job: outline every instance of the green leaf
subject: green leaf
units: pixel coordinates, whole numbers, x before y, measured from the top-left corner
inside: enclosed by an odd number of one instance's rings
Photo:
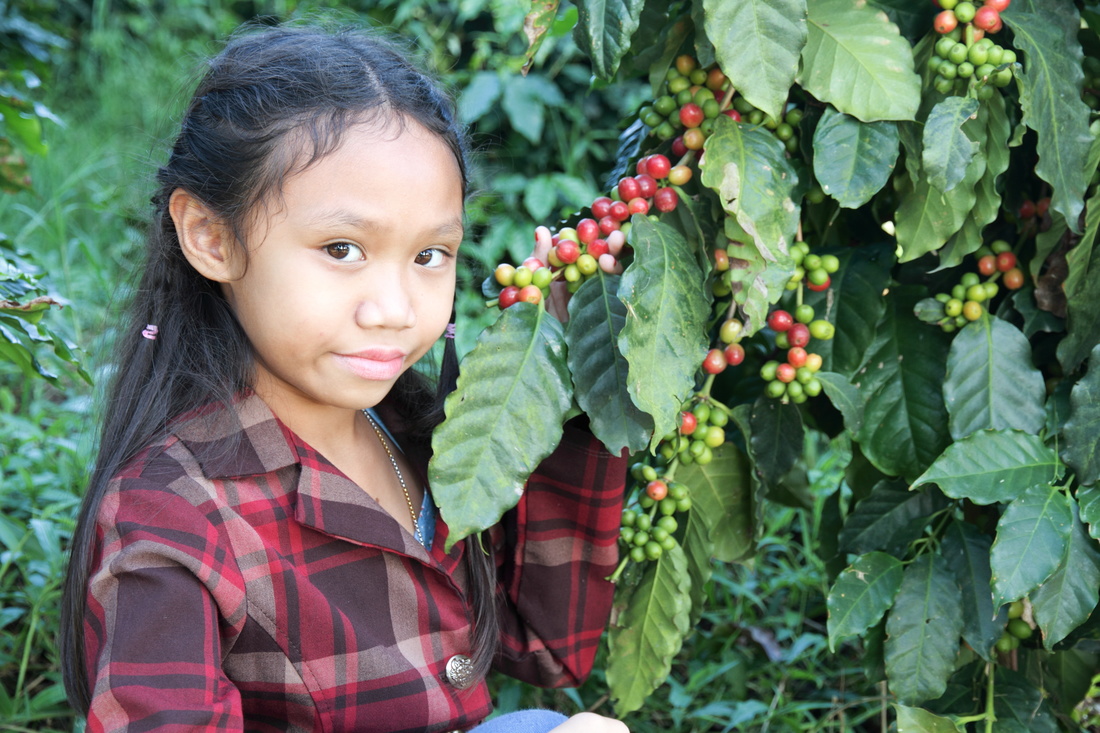
[[[853,435],[858,434],[863,424],[863,404],[858,390],[842,375],[832,372],[818,372],[816,376],[823,386],[825,392],[830,401],[843,415],[845,426]]]
[[[523,28],[524,34],[528,41],[528,47],[525,53],[523,71],[526,74],[532,63],[535,55],[539,49],[546,35],[554,24],[558,9],[560,0],[531,0],[531,8],[524,19]]]
[[[871,0],[871,4],[886,12],[891,21],[898,25],[900,32],[915,45],[921,37],[925,36],[937,10],[936,6],[929,4],[914,3],[910,0]]]
[[[614,77],[623,56],[629,48],[631,37],[638,28],[644,0],[577,0],[578,20],[574,30],[574,39],[578,47],[590,60],[594,74],[607,81]]]
[[[992,540],[969,523],[957,520],[950,523],[944,534],[942,544],[942,554],[949,567],[953,569],[961,594],[963,626],[962,635],[968,644],[984,659],[991,660],[994,645],[1003,632],[1006,617],[998,614],[993,605],[991,585],[990,548]]]
[[[1041,688],[1024,675],[1000,665],[994,665],[994,712],[996,716],[996,733],[1058,733],[1059,727]]]
[[[589,278],[571,298],[568,307],[570,317],[564,331],[568,350],[567,359],[574,383],[577,403],[589,416],[591,429],[612,454],[619,454],[625,446],[632,453],[648,446],[652,430],[652,419],[635,406],[627,391],[628,363],[618,350],[618,337],[626,320],[626,308],[617,296],[620,278],[598,271],[597,275]]]
[[[643,579],[630,596],[625,610],[611,626],[609,636],[610,656],[607,669],[607,681],[617,714],[621,716],[641,708],[649,694],[664,682],[670,670],[672,659],[681,648],[683,638],[689,630],[690,596],[690,583],[684,551],[678,546],[670,551],[665,551],[657,561],[648,564]]]
[[[948,415],[941,396],[948,345],[947,336],[939,329],[925,326],[913,314],[913,308],[924,289],[902,286],[891,290],[891,297],[886,299],[886,309],[877,327],[875,339],[866,352],[863,364],[851,379],[852,384],[859,389],[864,401],[864,422],[857,438],[865,455],[880,470],[889,475],[916,476],[923,472],[945,448],[950,440],[944,429]]]
[[[1070,398],[1071,410],[1063,432],[1066,444],[1062,455],[1067,464],[1072,468],[1082,485],[1093,485],[1100,476],[1100,344],[1092,349],[1087,374],[1073,387]]]
[[[1061,475],[1061,465],[1055,451],[1047,447],[1039,437],[1014,430],[980,430],[948,446],[940,457],[912,484],[914,489],[928,483],[935,483],[949,498],[968,499],[979,505],[1014,501],[1023,490],[1040,485],[1049,485]]]
[[[734,301],[741,307],[745,325],[743,333],[745,337],[750,336],[765,325],[770,304],[776,303],[785,291],[784,287],[794,270],[793,259],[788,259],[789,267],[779,267],[765,259],[756,245],[751,240],[746,243],[730,240],[727,250],[730,261],[730,281]],[[725,217],[727,224],[734,223],[732,219]]]
[[[761,394],[754,403],[751,416],[751,446],[756,468],[767,486],[775,487],[802,454],[804,431],[800,409],[792,403],[786,404]]]
[[[1080,515],[1082,520],[1089,525],[1090,535],[1095,539],[1100,539],[1100,488],[1094,487],[1080,490],[1077,495],[1077,499],[1080,509]]]
[[[654,418],[654,445],[663,436],[677,429],[680,406],[694,388],[694,375],[707,349],[706,333],[710,302],[700,286],[703,275],[690,248],[679,233],[671,227],[643,216],[634,216],[631,232],[631,243],[636,257],[621,278],[619,296],[626,308],[628,318],[618,337],[618,348],[629,364],[628,391],[635,405]]]
[[[898,125],[891,122],[876,122],[866,123],[828,107],[815,129],[813,140],[813,166],[815,176],[824,191],[831,196],[844,208],[858,208],[868,202],[888,181],[897,161],[899,149]]]
[[[1095,247],[1097,234],[1100,229],[1100,192],[1089,199],[1085,215],[1085,234],[1066,256],[1066,262],[1069,272],[1062,286],[1066,297],[1067,323],[1067,336],[1058,344],[1057,355],[1065,373],[1073,372],[1100,340],[1100,248]],[[1063,242],[1060,236],[1047,238],[1051,251]],[[1055,222],[1064,234],[1067,225],[1060,217],[1055,217]],[[1037,246],[1042,243],[1040,238],[1051,233],[1047,232],[1036,236]],[[1033,259],[1032,276],[1037,276],[1037,266]]]
[[[1063,713],[1071,716],[1075,707],[1086,698],[1091,685],[1092,677],[1100,659],[1096,654],[1076,649],[1069,649],[1050,654],[1043,669],[1048,674],[1044,678],[1044,689],[1049,691]]]
[[[960,729],[954,721],[949,718],[938,716],[922,708],[910,707],[899,704],[893,704],[897,714],[897,733],[964,733],[964,729]]]
[[[540,306],[520,303],[503,311],[499,319],[483,332],[473,350],[464,358],[456,390],[445,400],[445,419],[433,433],[429,476],[433,495],[450,529],[446,548],[448,552],[456,541],[489,527],[518,502],[528,475],[560,442],[563,421],[572,403],[572,388],[566,363],[562,325]]]
[[[830,590],[827,598],[828,618],[828,634],[830,650],[834,652],[838,641],[850,636],[860,636],[869,628],[877,624],[892,604],[901,584],[902,576],[902,563],[896,557],[880,552],[873,552],[861,556],[839,575]]]
[[[862,364],[868,348],[875,339],[877,325],[885,311],[887,299],[882,295],[887,287],[894,262],[893,246],[877,244],[845,249],[835,253],[840,261],[840,269],[831,276],[831,287],[826,291],[805,293],[805,302],[814,307],[817,318],[825,319],[837,327],[834,338],[827,341],[814,340],[813,351],[823,357],[823,370],[839,373],[850,379]]]
[[[956,441],[980,429],[1015,429],[1038,435],[1045,423],[1045,383],[1041,372],[1033,366],[1030,342],[1016,327],[1001,319],[986,315],[962,328],[952,343],[947,362],[947,372],[943,387],[943,395],[950,417],[950,433]]]
[[[693,464],[679,466],[676,480],[690,487],[692,507],[690,518],[693,523],[698,518],[708,537],[713,543],[713,555],[722,562],[737,562],[752,554],[755,547],[755,524],[753,512],[753,499],[749,461],[745,454],[732,443],[728,442],[713,450],[714,460],[706,465]]]
[[[914,119],[920,100],[920,78],[913,70],[912,48],[883,12],[867,5],[864,0],[816,0],[808,5],[808,38],[802,53],[802,66],[799,76],[801,86],[819,100],[832,103],[838,110],[864,121]]]
[[[995,602],[997,606],[1022,598],[1046,580],[1060,565],[1069,540],[1072,523],[1070,499],[1058,489],[1047,485],[1030,487],[1018,498],[1009,504],[997,525],[997,535],[991,550],[991,562]]]
[[[897,557],[904,557],[909,543],[921,536],[930,518],[948,505],[941,493],[934,490],[913,493],[894,483],[883,481],[875,486],[869,495],[857,503],[845,523],[839,538],[841,548],[848,552],[863,554],[876,551],[881,551]]]
[[[901,262],[907,262],[941,248],[964,224],[977,200],[976,186],[986,172],[986,157],[980,153],[973,156],[960,183],[949,195],[934,187],[928,178],[922,176],[911,189],[907,187],[896,215],[896,229],[898,244],[902,249]],[[975,121],[968,121],[967,126],[974,125]]]
[[[971,139],[964,130],[964,123],[971,119],[976,119],[979,106],[978,100],[970,97],[949,96],[934,107],[929,115],[924,128],[922,162],[930,183],[936,189],[945,193],[950,191],[961,182],[968,166],[979,148],[979,143]]]
[[[1058,569],[1035,591],[1031,598],[1035,619],[1043,633],[1043,644],[1049,650],[1089,617],[1100,599],[1100,555],[1096,541],[1091,538],[1077,515],[1077,505],[1071,502],[1072,515],[1072,527],[1065,554]]]
[[[525,77],[517,75],[505,78],[502,96],[502,106],[513,128],[534,144],[538,144],[542,136],[546,106],[559,106],[564,103],[564,99],[557,85],[544,76],[532,74]]]
[[[1079,95],[1085,77],[1082,68],[1083,54],[1077,37],[1080,27],[1079,15],[1071,3],[1053,0],[1043,4],[1041,12],[1025,12],[1017,7],[1008,8],[1001,17],[1014,33],[1013,44],[1023,53],[1024,69],[1019,78],[1020,98],[1024,123],[1037,134],[1038,161],[1034,172],[1053,187],[1051,208],[1062,214],[1072,230],[1078,233],[1078,219],[1082,209],[1089,177],[1082,164],[1088,158],[1092,138],[1088,131],[1090,111]]]
[[[707,154],[701,166],[703,184],[717,192],[724,208],[753,239],[764,259],[774,266],[794,270],[789,248],[798,227],[799,209],[792,200],[799,178],[786,154],[783,143],[764,128],[739,123],[721,114],[716,120],[715,130],[707,140]]]
[[[913,704],[937,698],[945,691],[959,648],[959,638],[962,628],[960,592],[946,562],[941,556],[925,554],[918,557],[905,569],[900,589],[888,617],[886,626],[885,663],[891,689],[902,704]]]
[[[736,90],[751,103],[776,119],[782,116],[788,93],[797,73],[800,53],[806,41],[806,0],[703,0],[706,34],[713,41],[719,65]]]
[[[470,124],[480,119],[493,108],[500,96],[502,91],[500,79],[496,72],[488,71],[480,71],[473,75],[468,85],[464,88],[459,96],[457,108],[459,120],[464,124]]]
[[[531,178],[525,187],[524,196],[524,205],[531,217],[536,221],[542,221],[547,219],[557,202],[557,189],[553,180],[549,175],[539,175]]]

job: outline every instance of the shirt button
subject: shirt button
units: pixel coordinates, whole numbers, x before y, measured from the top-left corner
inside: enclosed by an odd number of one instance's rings
[[[457,689],[462,690],[470,686],[474,680],[472,660],[468,656],[461,654],[456,654],[447,661],[445,671],[448,682]]]

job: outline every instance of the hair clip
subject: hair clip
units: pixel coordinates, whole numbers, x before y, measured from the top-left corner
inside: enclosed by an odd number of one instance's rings
[[[452,322],[447,324],[444,336],[449,339],[454,339],[455,337],[456,324]]]
[[[157,325],[147,324],[146,328],[142,330],[141,335],[145,338],[152,341],[156,339],[159,329]]]

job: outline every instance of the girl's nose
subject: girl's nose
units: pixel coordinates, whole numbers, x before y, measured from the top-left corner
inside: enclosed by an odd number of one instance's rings
[[[410,328],[416,325],[417,319],[413,295],[407,276],[390,268],[379,268],[363,285],[356,308],[355,319],[360,328],[382,328],[399,329]]]

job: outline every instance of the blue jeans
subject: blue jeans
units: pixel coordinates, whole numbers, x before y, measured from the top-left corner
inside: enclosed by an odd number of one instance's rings
[[[531,709],[517,711],[503,715],[488,721],[471,730],[470,733],[546,733],[567,720],[567,715],[548,710]]]

